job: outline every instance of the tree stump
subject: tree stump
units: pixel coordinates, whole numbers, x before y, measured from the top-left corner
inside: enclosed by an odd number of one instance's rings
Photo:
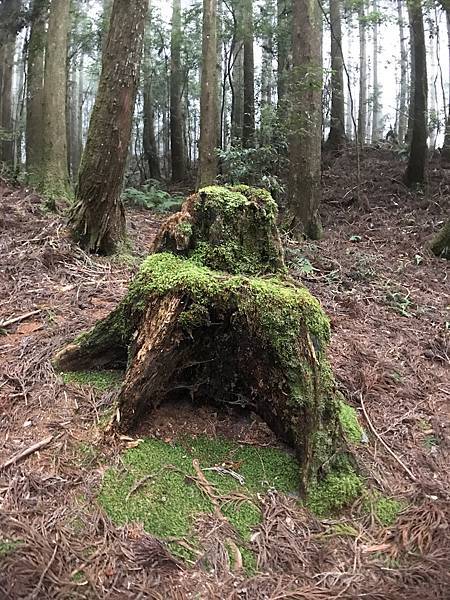
[[[126,367],[125,380],[119,395],[119,427],[121,431],[131,431],[144,416],[162,403],[188,395],[193,402],[242,406],[259,414],[277,435],[296,450],[302,472],[303,490],[335,453],[340,443],[339,408],[333,376],[325,354],[330,335],[329,323],[318,302],[307,290],[294,284],[286,275],[282,249],[276,225],[276,205],[268,192],[241,186],[237,188],[209,187],[188,198],[182,209],[163,224],[154,243],[154,252],[144,261],[125,298],[111,314],[65,348],[55,358],[55,366],[62,371],[102,368]]]

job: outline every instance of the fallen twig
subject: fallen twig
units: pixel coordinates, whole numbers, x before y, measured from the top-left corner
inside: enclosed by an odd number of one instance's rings
[[[0,466],[0,471],[1,471],[7,468],[44,447],[48,445],[55,437],[52,435],[42,440],[27,448],[18,454],[12,457]]]
[[[388,445],[376,430],[369,416],[365,407],[362,393],[360,393],[360,397],[361,407],[366,420],[372,432],[381,443],[384,447],[405,471],[414,482],[418,480],[412,472],[395,453]]]
[[[39,308],[38,310],[32,311],[24,314],[17,317],[12,318],[5,321],[0,322],[0,328],[3,328],[16,323],[23,321],[32,316],[39,314],[41,311]]]

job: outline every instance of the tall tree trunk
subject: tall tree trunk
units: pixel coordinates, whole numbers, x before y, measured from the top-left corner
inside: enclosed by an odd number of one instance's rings
[[[4,0],[0,7],[0,129],[3,139],[0,143],[0,161],[4,161],[12,167],[14,163],[14,152],[13,131],[14,127],[13,118],[12,87],[16,40],[16,36],[20,26],[20,12],[22,3],[21,0]]]
[[[153,100],[152,81],[151,58],[150,29],[150,1],[149,4],[149,17],[146,24],[146,32],[143,65],[143,145],[145,159],[147,163],[149,176],[152,179],[160,180],[161,176],[155,132],[155,120]]]
[[[67,100],[68,130],[68,164],[71,180],[74,181],[77,175],[79,164],[79,150],[77,146],[78,140],[79,97],[78,82],[78,67],[74,58],[69,75]]]
[[[0,49],[0,70],[1,74],[0,101],[0,133],[3,139],[0,142],[0,161],[6,162],[12,169],[14,161],[14,150],[13,131],[14,127],[13,118],[12,88],[15,51],[15,36],[10,36],[8,40]]]
[[[346,136],[348,140],[352,140],[355,136],[354,107],[353,98],[347,81],[346,90],[346,123],[345,127],[346,131]],[[347,19],[346,37],[347,39],[346,49],[347,63],[347,71],[349,75],[353,72],[353,50],[354,46],[353,29],[353,17],[351,13]]]
[[[415,80],[414,92],[413,113],[412,117],[413,123],[410,153],[405,179],[408,185],[422,184],[424,182],[427,154],[427,102],[428,90],[425,41],[423,17],[420,0],[412,0],[408,5],[408,9],[412,40],[414,49],[414,73],[411,78]]]
[[[171,35],[171,58],[170,81],[170,127],[171,149],[172,181],[176,182],[184,179],[186,170],[185,159],[183,129],[184,129],[182,105],[182,82],[181,59],[181,0],[173,0],[172,24]]]
[[[277,0],[277,30],[276,34],[277,38],[277,84],[278,106],[279,111],[283,114],[286,94],[288,65],[288,49],[290,44],[291,38],[290,18],[288,12],[290,8],[290,3],[286,0]]]
[[[312,239],[320,239],[322,232],[319,211],[321,196],[321,142],[322,120],[321,94],[322,86],[322,28],[321,11],[317,0],[297,0],[293,6],[293,65],[291,93],[292,108],[290,122],[291,133],[289,143],[290,151],[289,210],[293,225],[293,233],[298,237],[305,235]]]
[[[203,0],[202,66],[201,81],[199,163],[198,184],[200,188],[213,184],[217,174],[217,158],[216,154],[217,138],[217,129],[216,125],[217,115],[217,42],[216,38],[217,14],[217,0]]]
[[[331,47],[331,65],[332,73],[331,78],[332,94],[331,117],[331,123],[327,146],[333,150],[337,150],[344,145],[346,140],[345,129],[345,110],[343,64],[342,41],[341,12],[341,0],[330,0]]]
[[[266,4],[265,11],[270,15],[270,27],[264,34],[262,54],[261,79],[261,107],[263,108],[272,105],[274,79],[273,78],[273,61],[274,49],[273,45],[274,41],[273,36],[274,32],[273,11],[273,0],[266,0]]]
[[[102,254],[112,253],[125,233],[125,216],[122,202],[120,197],[131,134],[132,121],[137,90],[143,43],[144,26],[149,0],[114,0],[107,40],[102,60],[102,69],[98,91],[90,122],[88,136],[81,164],[76,192],[76,201],[70,217],[70,223],[74,237],[85,250]]]
[[[40,169],[41,155],[41,140],[43,128],[43,96],[46,37],[46,24],[48,16],[48,0],[34,0],[32,10],[30,35],[28,47],[27,74],[27,96],[26,119],[26,169],[31,181],[36,180]]]
[[[244,39],[244,104],[243,127],[243,134],[242,138],[244,147],[248,148],[253,146],[255,141],[255,97],[254,74],[254,34],[253,11],[253,0],[245,0],[244,5],[244,31],[243,35]]]
[[[231,119],[231,136],[233,145],[242,143],[243,131],[244,101],[244,44],[242,36],[243,31],[242,22],[243,14],[241,5],[234,6],[234,23],[232,69],[232,78],[231,82],[232,96]]]
[[[68,35],[70,24],[70,0],[52,0],[50,9],[47,39],[43,93],[42,142],[41,150],[42,154],[39,168],[37,184],[42,193],[51,201],[57,198],[66,196],[68,192],[69,182],[67,163],[66,91],[67,73],[66,64]]]
[[[379,9],[378,0],[373,0],[373,10],[375,15],[373,27],[373,101],[372,124],[371,140],[373,144],[377,142],[383,137],[383,127],[381,121],[381,85],[379,79],[378,67],[379,65],[379,20],[378,13]]]
[[[84,79],[83,75],[84,65],[84,58],[81,52],[80,61],[75,73],[77,94],[78,96],[76,103],[77,113],[75,120],[76,125],[75,127],[72,152],[72,169],[73,179],[77,178],[81,162],[83,147],[83,103],[84,97],[83,93]]]
[[[359,100],[358,123],[358,141],[361,146],[365,145],[367,132],[367,49],[366,51],[367,42],[366,35],[367,37],[365,0],[362,1],[358,10],[359,24]]]
[[[407,79],[408,57],[405,33],[403,10],[403,0],[397,0],[397,7],[400,43],[400,91],[399,104],[398,127],[398,140],[400,144],[404,143],[407,130]]]
[[[449,96],[449,101],[445,135],[443,146],[441,154],[442,160],[445,164],[450,165],[450,93]],[[448,48],[449,58],[448,56],[449,71],[448,76],[450,82],[450,0],[441,0],[446,13],[447,28],[448,38]]]
[[[23,165],[22,155],[23,134],[24,126],[25,89],[26,57],[26,53],[25,49],[27,44],[27,37],[20,43],[20,57],[16,67],[17,89],[16,100],[14,106],[14,131],[13,140],[14,172]]]

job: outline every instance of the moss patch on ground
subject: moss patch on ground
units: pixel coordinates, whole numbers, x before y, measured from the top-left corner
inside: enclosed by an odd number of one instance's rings
[[[405,501],[383,496],[379,491],[372,491],[367,493],[363,504],[364,509],[369,513],[373,514],[378,523],[383,526],[388,527],[393,525],[402,511],[406,509],[407,505]]]
[[[214,513],[213,503],[192,478],[195,474],[192,460],[197,459],[205,475],[219,497],[224,497],[233,492],[238,492],[244,496],[245,501],[226,503],[221,510],[241,538],[243,547],[249,539],[252,531],[261,521],[261,514],[256,497],[272,488],[284,493],[296,491],[299,485],[299,471],[297,461],[292,455],[277,449],[245,446],[224,439],[200,437],[187,438],[172,445],[155,439],[147,439],[138,446],[125,452],[122,460],[127,470],[110,468],[105,474],[99,497],[100,503],[115,523],[120,524],[136,521],[141,522],[148,532],[162,539],[186,539],[194,546],[198,544],[194,534],[194,523],[202,513]],[[230,475],[223,475],[207,469],[222,465],[244,477],[244,485]],[[175,543],[171,544],[174,552],[186,558],[186,550]],[[132,490],[139,481],[143,483],[133,493]]]
[[[87,385],[98,390],[105,391],[109,389],[117,387],[122,383],[124,375],[122,371],[116,371],[107,370],[103,371],[89,371],[67,372],[60,373],[65,384]]]
[[[17,540],[4,539],[0,539],[0,559],[7,556],[12,553],[20,546],[21,542]]]

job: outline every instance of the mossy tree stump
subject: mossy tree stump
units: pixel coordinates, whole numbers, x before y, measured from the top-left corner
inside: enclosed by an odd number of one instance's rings
[[[162,403],[188,394],[192,401],[242,406],[259,414],[279,437],[296,449],[302,472],[303,490],[335,454],[340,442],[339,409],[333,377],[325,354],[330,334],[328,321],[319,304],[305,288],[298,287],[286,277],[282,249],[276,225],[276,205],[267,192],[241,186],[237,188],[207,187],[186,200],[181,212],[169,218],[162,226],[154,244],[154,252],[144,261],[125,298],[110,315],[57,354],[54,366],[63,371],[99,368],[127,367],[125,380],[119,396],[119,429],[131,431],[147,413]]]

